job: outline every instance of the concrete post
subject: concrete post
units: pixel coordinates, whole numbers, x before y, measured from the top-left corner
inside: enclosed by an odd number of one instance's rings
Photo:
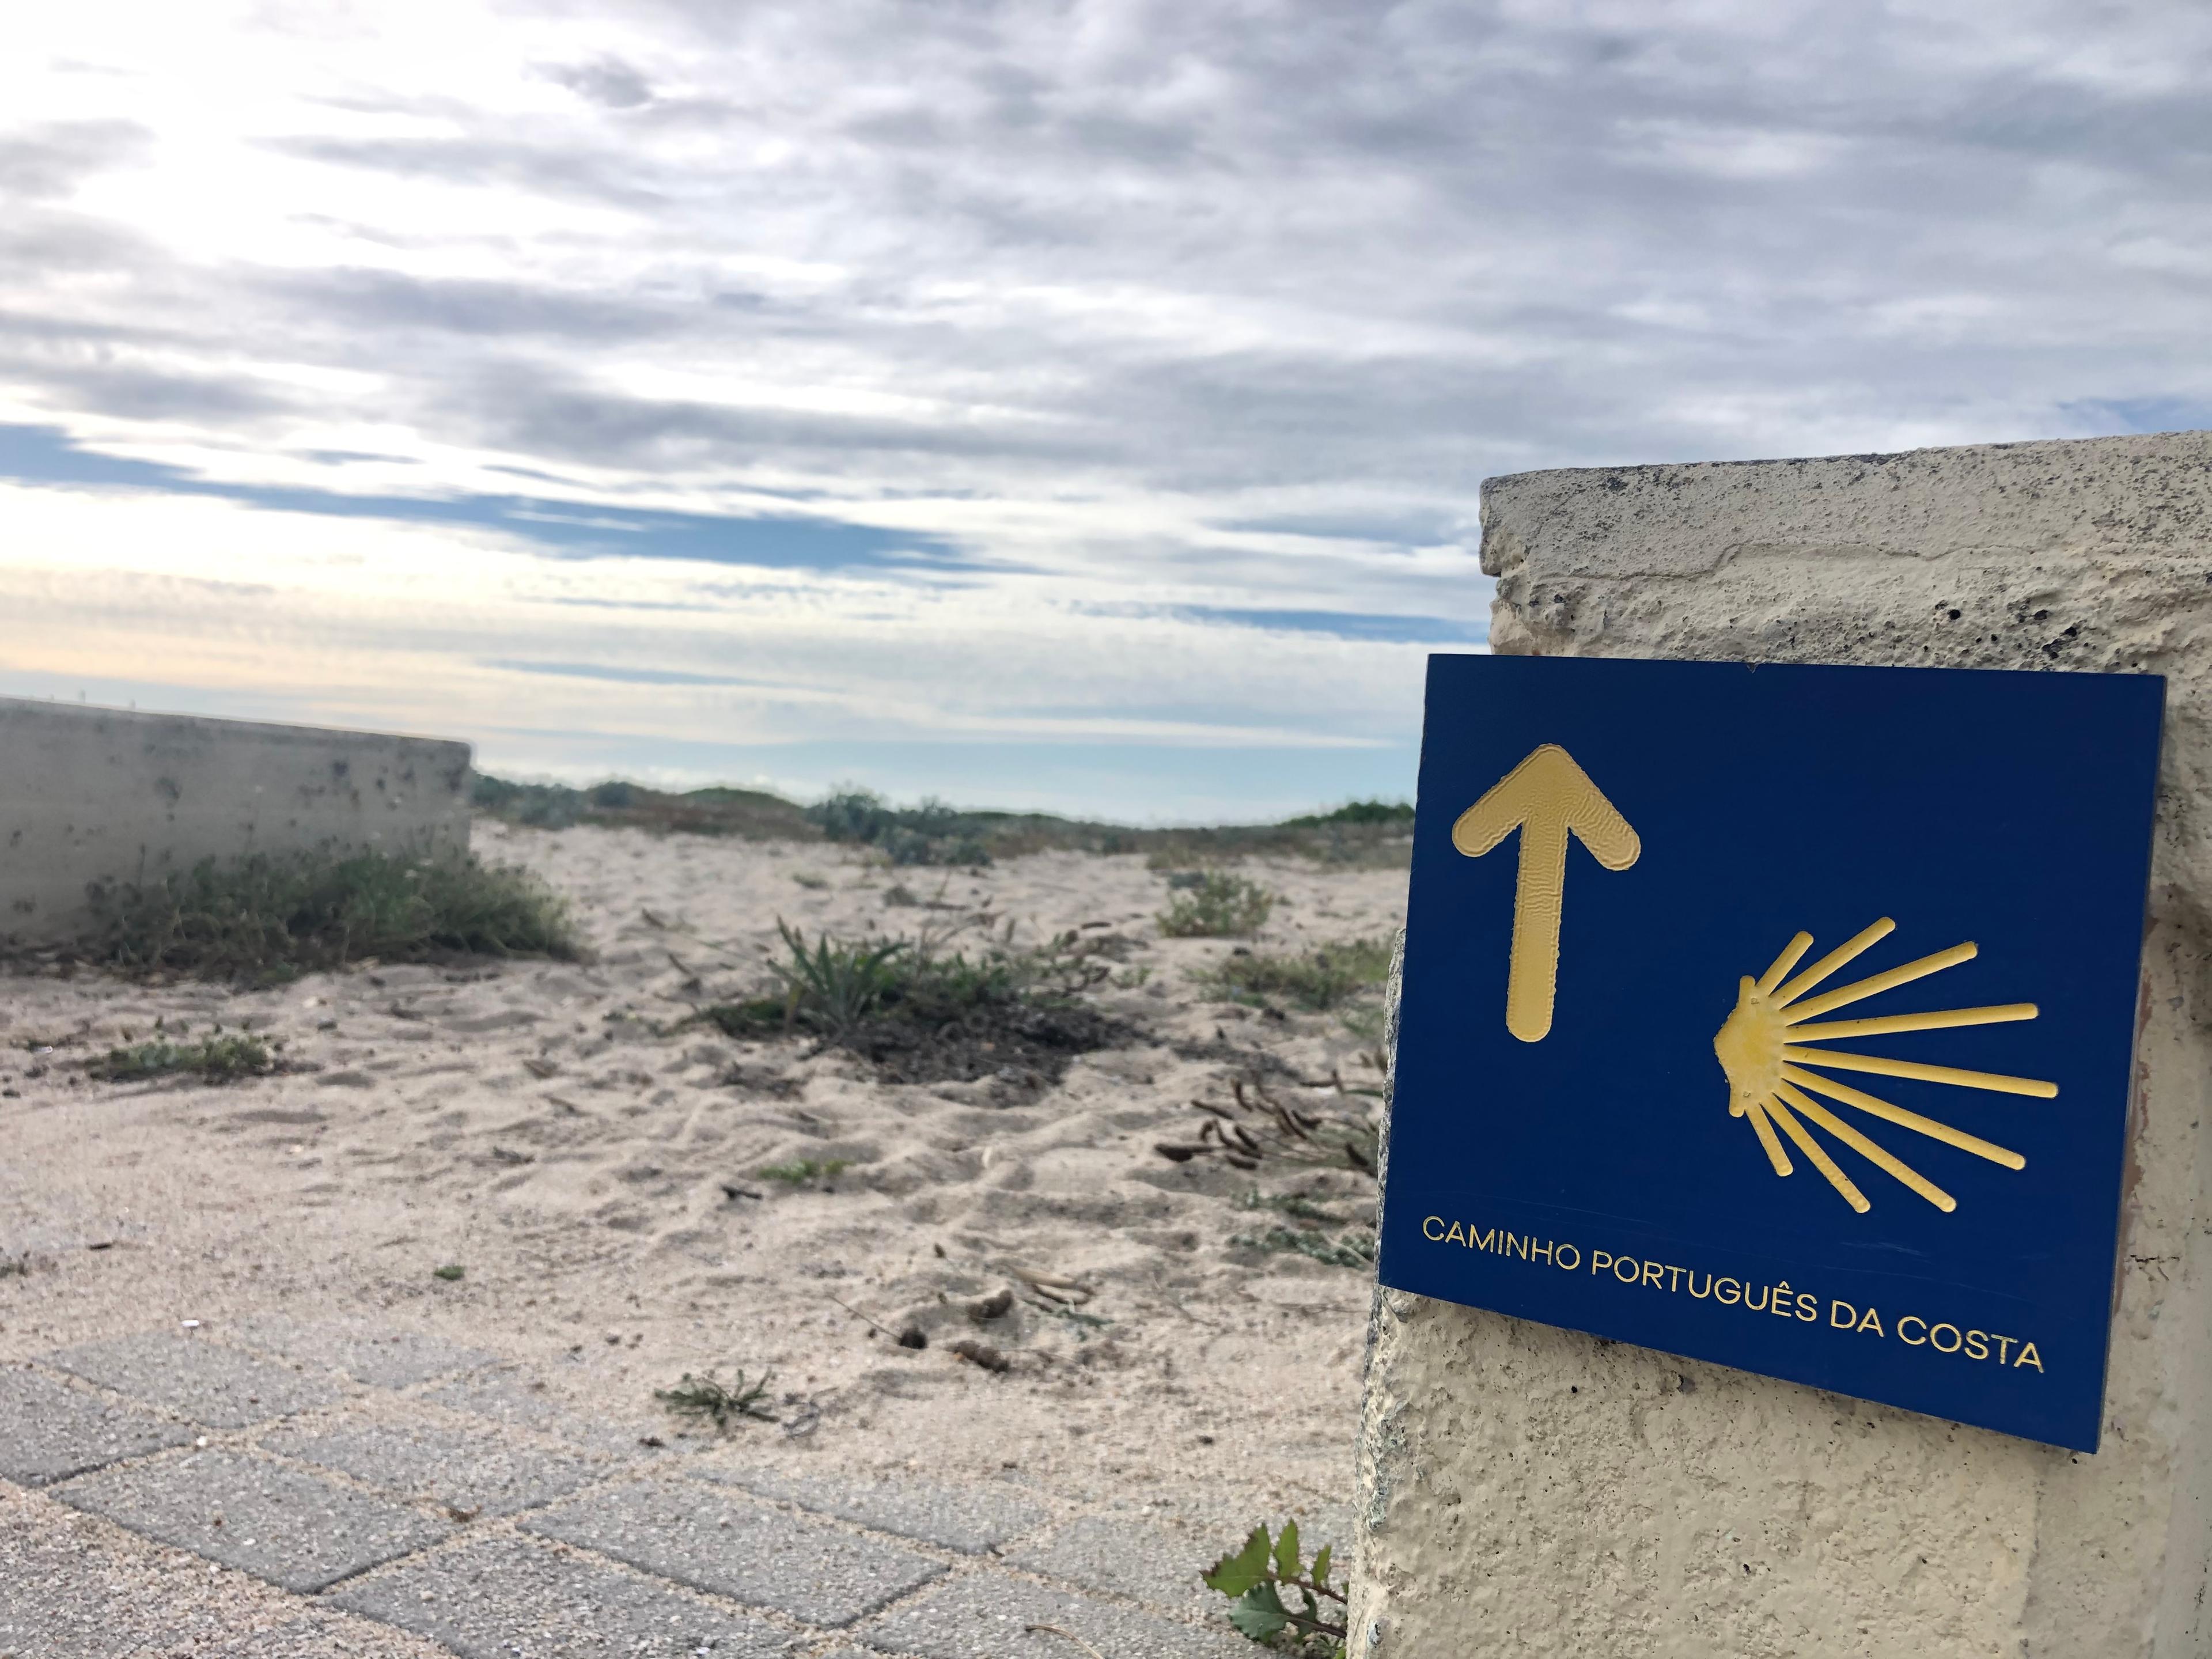
[[[2211,1653],[2212,1258],[2208,1258],[2212,974],[2212,433],[1782,462],[1566,471],[1493,478],[1483,489],[1484,568],[1498,578],[1492,648],[1518,653],[2162,672],[2170,683],[2104,1449],[2087,1457],[1794,1385],[1389,1291],[1377,1297],[1359,1451],[1358,1551],[1350,1616],[1353,1659],[1771,1656],[2167,1659]]]

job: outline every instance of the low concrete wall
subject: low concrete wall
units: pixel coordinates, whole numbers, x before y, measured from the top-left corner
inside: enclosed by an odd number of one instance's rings
[[[0,697],[0,933],[25,944],[68,939],[88,923],[87,887],[100,881],[150,879],[211,858],[373,848],[451,854],[467,848],[471,752],[466,744],[374,733],[148,714]]]
[[[1766,1378],[1390,1291],[1378,1297],[1359,1455],[1360,1528],[1351,1629],[1353,1659],[1787,1656],[1914,1659],[2174,1659],[2212,1653],[2212,434],[2190,434],[1775,463],[1542,472],[1492,479],[1484,489],[1484,568],[1498,578],[1493,648],[1516,653],[2162,672],[2168,677],[2167,718],[2103,1449],[2088,1457]]]

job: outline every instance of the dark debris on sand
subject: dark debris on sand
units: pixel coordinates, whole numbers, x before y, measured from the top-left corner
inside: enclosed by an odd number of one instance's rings
[[[1073,1060],[1087,1052],[1129,1047],[1149,1040],[1136,1028],[1081,1002],[1006,1002],[981,1007],[958,1020],[932,1026],[898,1017],[868,1018],[833,1041],[835,1045],[867,1060],[887,1083],[925,1084],[994,1080],[1027,1096],[1058,1085]]]

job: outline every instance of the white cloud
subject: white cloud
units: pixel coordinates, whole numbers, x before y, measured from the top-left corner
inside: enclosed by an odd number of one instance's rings
[[[1420,648],[1329,637],[1327,614],[1431,617],[1462,638],[1488,603],[1473,556],[1480,479],[1519,467],[1859,450],[2207,417],[2203,259],[2196,246],[2211,24],[2185,6],[1847,7],[1797,0],[1398,5],[1073,0],[1057,5],[464,0],[174,6],[88,0],[12,18],[0,85],[0,417],[167,468],[131,500],[27,489],[0,496],[12,583],[56,605],[64,626],[8,652],[21,675],[83,673],[103,653],[177,689],[344,685],[349,717],[511,726],[639,740],[902,741],[923,726],[986,742],[1407,744]],[[641,513],[816,520],[929,541],[928,559],[823,555],[749,573],[727,559],[549,558],[531,532]],[[695,672],[735,653],[781,688],[581,680],[482,665],[526,660]],[[340,515],[327,491],[436,501],[542,497],[523,514]],[[282,599],[222,600],[209,582],[259,584]]]

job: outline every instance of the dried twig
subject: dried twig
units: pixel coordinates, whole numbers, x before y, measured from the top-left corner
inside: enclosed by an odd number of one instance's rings
[[[1041,1294],[1056,1301],[1079,1307],[1092,1299],[1096,1292],[1091,1287],[1078,1280],[1057,1277],[1016,1266],[1012,1268],[1012,1273]]]
[[[834,1303],[854,1316],[860,1319],[878,1333],[895,1340],[898,1340],[896,1334],[836,1296],[825,1291],[824,1295]]]

